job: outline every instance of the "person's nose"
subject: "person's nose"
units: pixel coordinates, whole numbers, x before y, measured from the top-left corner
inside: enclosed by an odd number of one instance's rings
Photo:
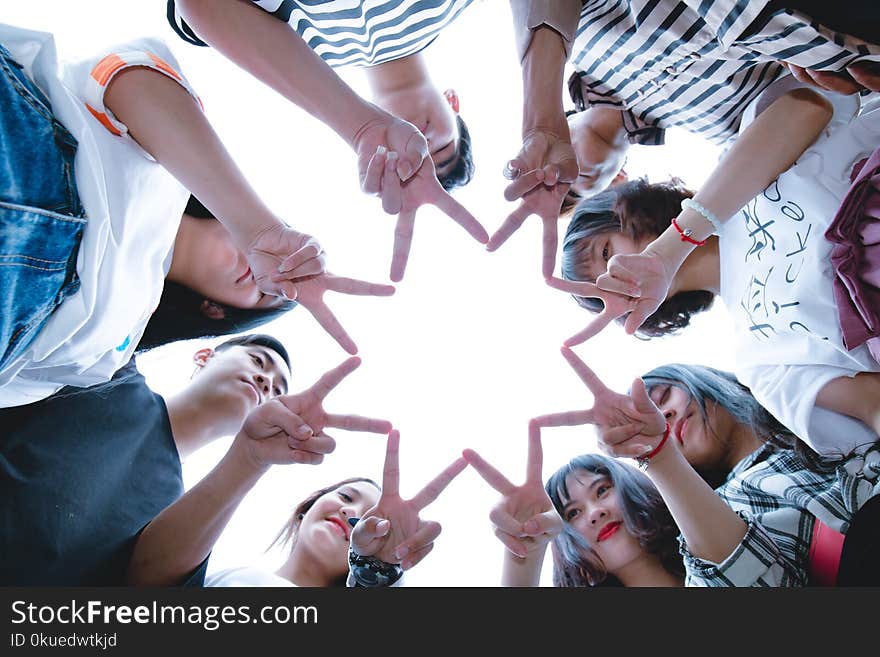
[[[270,393],[271,387],[271,382],[265,375],[260,373],[256,373],[253,378],[254,382],[256,386],[261,392],[264,398],[268,397]]]
[[[591,525],[596,525],[602,522],[608,516],[608,512],[602,505],[596,505],[592,506],[589,512],[589,518]]]

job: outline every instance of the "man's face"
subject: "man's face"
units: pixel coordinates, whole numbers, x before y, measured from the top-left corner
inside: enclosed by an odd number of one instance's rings
[[[261,403],[287,392],[291,375],[288,367],[279,354],[265,346],[253,344],[231,346],[216,352],[207,348],[196,353],[195,361],[201,369],[190,385],[203,391],[206,397],[211,399],[211,404],[226,412],[235,413],[243,421],[247,414]]]

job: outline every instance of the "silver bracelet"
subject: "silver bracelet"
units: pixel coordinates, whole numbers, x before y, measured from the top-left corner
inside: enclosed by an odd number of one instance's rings
[[[715,215],[704,207],[704,206],[690,198],[686,198],[682,200],[681,205],[682,210],[689,208],[702,215],[714,228],[714,233],[717,234],[721,232],[721,223]]]

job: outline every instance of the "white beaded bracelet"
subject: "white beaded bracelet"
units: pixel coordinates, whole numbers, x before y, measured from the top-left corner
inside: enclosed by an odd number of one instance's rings
[[[684,198],[681,203],[681,207],[683,210],[689,208],[701,214],[713,226],[717,235],[721,230],[721,223],[716,216],[699,203],[690,198]]]

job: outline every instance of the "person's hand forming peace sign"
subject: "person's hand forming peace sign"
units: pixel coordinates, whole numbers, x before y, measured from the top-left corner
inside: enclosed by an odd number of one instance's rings
[[[353,431],[384,433],[390,430],[392,425],[388,421],[360,416],[327,413],[323,407],[323,400],[340,382],[360,365],[361,359],[353,356],[326,373],[314,384],[304,391],[296,394],[279,396],[260,405],[249,414],[235,440],[242,446],[251,462],[259,468],[267,468],[271,465],[293,463],[320,464],[325,456],[335,450],[335,439],[323,432],[327,426]]]
[[[610,455],[616,457],[640,458],[651,452],[660,442],[666,429],[665,417],[648,396],[642,378],[634,379],[629,395],[623,395],[610,390],[588,366],[569,349],[563,347],[562,354],[594,396],[594,403],[591,409],[543,415],[531,420],[539,427],[595,425],[599,433],[599,446]]]
[[[468,449],[463,452],[463,456],[488,484],[503,496],[491,510],[490,519],[495,528],[494,533],[511,554],[521,559],[526,559],[532,556],[542,557],[547,544],[563,529],[563,520],[556,511],[542,484],[542,464],[543,458],[539,425],[529,422],[528,452],[525,483],[517,487],[474,450]]]
[[[561,206],[571,184],[577,178],[578,172],[577,158],[571,145],[567,125],[563,120],[565,134],[558,135],[544,130],[534,130],[524,137],[523,147],[518,155],[506,165],[504,175],[513,182],[504,190],[505,200],[512,201],[522,197],[520,205],[509,215],[501,226],[490,238],[487,247],[490,252],[496,250],[514,233],[518,230],[530,215],[538,215],[544,223],[542,272],[545,277],[552,276],[555,266],[558,237],[558,219]]]
[[[427,142],[415,126],[387,115],[396,122],[404,124],[418,136],[401,134],[395,139],[391,139],[399,131],[379,126],[368,129],[355,143],[361,175],[361,185],[364,192],[381,196],[383,209],[388,214],[398,214],[390,273],[391,280],[396,282],[402,280],[408,259],[412,241],[416,211],[425,204],[432,204],[455,221],[479,242],[484,244],[490,239],[485,229],[468,210],[454,199],[439,183],[432,158],[428,156]],[[413,145],[416,140],[421,145],[417,148]]]
[[[675,272],[669,273],[669,268],[657,254],[647,251],[637,254],[615,254],[608,262],[607,271],[598,277],[595,284],[587,282],[570,281],[554,277],[547,278],[547,284],[551,287],[581,297],[602,299],[605,308],[584,329],[565,341],[565,346],[573,346],[586,341],[600,332],[613,321],[625,315],[624,329],[627,334],[634,334],[638,329],[659,307],[667,297]]]
[[[325,272],[319,275],[307,277],[296,281],[294,285],[296,301],[307,309],[319,323],[348,353],[353,354],[357,353],[357,347],[355,343],[323,300],[324,293],[328,291],[351,295],[364,296],[391,296],[395,291],[395,287],[388,285],[371,283],[355,279],[335,275],[329,272]]]
[[[433,548],[433,544],[441,531],[441,525],[434,521],[425,521],[420,518],[419,512],[433,502],[456,476],[464,470],[467,464],[463,458],[455,460],[411,499],[403,500],[399,493],[399,432],[393,429],[388,436],[381,495],[377,503],[358,522],[351,534],[351,547],[358,554],[364,556],[374,556],[388,563],[399,563],[404,570],[408,570],[420,562]]]

